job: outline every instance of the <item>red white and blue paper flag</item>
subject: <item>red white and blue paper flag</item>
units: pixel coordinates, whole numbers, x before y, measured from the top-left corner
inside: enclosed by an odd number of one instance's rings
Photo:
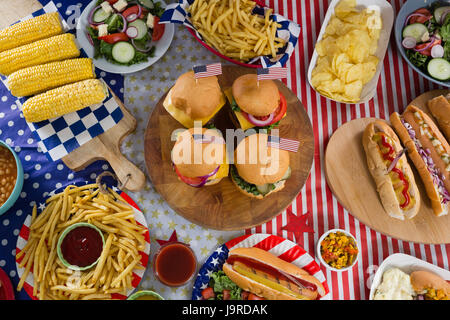
[[[206,135],[202,134],[193,134],[193,138],[195,143],[208,143],[224,144],[225,142],[223,138],[222,137]]]
[[[291,152],[297,152],[298,148],[299,148],[300,142],[296,140],[287,139],[285,138],[281,138],[277,136],[269,136],[267,145],[273,148],[275,148],[285,150]]]
[[[219,75],[222,74],[222,68],[221,63],[214,63],[214,64],[195,66],[193,68],[194,74],[196,79],[201,78]]]
[[[287,78],[288,73],[287,68],[283,67],[272,67],[268,68],[258,68],[257,71],[257,81],[264,80]]]

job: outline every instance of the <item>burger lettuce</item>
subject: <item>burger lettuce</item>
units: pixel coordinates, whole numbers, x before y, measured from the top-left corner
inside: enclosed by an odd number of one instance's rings
[[[265,195],[262,193],[258,190],[256,185],[248,183],[248,182],[243,179],[238,175],[237,170],[234,166],[231,166],[231,174],[232,178],[236,183],[239,187],[247,192],[252,194],[256,196],[261,195]],[[269,184],[269,191],[275,190],[276,186],[277,185],[273,184]]]

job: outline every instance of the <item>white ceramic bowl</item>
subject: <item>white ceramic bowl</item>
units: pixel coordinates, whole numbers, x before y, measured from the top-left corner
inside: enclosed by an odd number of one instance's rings
[[[94,8],[96,1],[94,0],[85,8],[80,17],[76,29],[76,36],[79,46],[85,51],[89,58],[92,58],[95,66],[100,69],[111,73],[122,74],[126,74],[136,72],[144,69],[152,65],[162,57],[170,46],[174,35],[174,24],[165,24],[165,31],[161,39],[153,43],[155,50],[154,57],[149,57],[146,62],[135,64],[128,66],[115,64],[110,62],[103,58],[94,59],[94,48],[90,43],[87,37],[88,14]],[[157,0],[162,3],[163,7],[166,7],[166,3],[162,0]]]
[[[320,261],[327,269],[338,272],[343,272],[353,268],[353,267],[357,262],[359,259],[360,254],[360,250],[359,245],[356,239],[352,234],[345,230],[341,229],[331,229],[323,234],[319,239],[316,246],[316,255],[317,257]],[[331,266],[323,260],[321,253],[321,242],[331,233],[337,233],[335,232],[340,232],[345,234],[347,236],[351,237],[354,241],[357,247],[358,251],[358,253],[356,257],[351,265],[344,268],[338,269]]]
[[[412,256],[405,254],[401,253],[393,254],[386,258],[378,268],[373,278],[371,286],[369,299],[373,300],[376,290],[381,283],[384,272],[388,270],[393,268],[397,268],[410,275],[413,271],[417,271],[421,270],[431,272],[439,276],[445,280],[450,281],[450,272],[446,270]]]
[[[365,103],[371,100],[375,95],[380,74],[383,67],[383,61],[389,44],[390,36],[394,22],[394,12],[392,6],[385,0],[356,0],[357,5],[356,9],[362,9],[370,7],[380,11],[380,13],[383,23],[382,29],[380,33],[380,37],[378,41],[378,47],[375,54],[379,59],[376,72],[371,81],[364,85],[359,102],[351,103],[335,100],[323,95],[322,96],[333,101],[349,104],[358,104]],[[317,41],[318,42],[322,39],[329,21],[334,13],[334,8],[341,0],[333,0],[329,6],[320,31]],[[314,50],[309,66],[308,73],[308,81],[312,88],[315,89],[311,84],[311,75],[314,68],[315,68],[318,57],[317,51]]]

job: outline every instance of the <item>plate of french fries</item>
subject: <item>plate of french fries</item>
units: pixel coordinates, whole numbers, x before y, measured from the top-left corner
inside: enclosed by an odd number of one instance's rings
[[[185,21],[179,20],[178,16],[171,18],[169,12],[161,17],[161,23],[167,22],[184,23],[189,31],[202,45],[215,54],[224,59],[239,65],[256,68],[262,66],[260,62],[262,56],[267,58],[270,63],[275,63],[288,52],[286,47],[290,47],[289,55],[292,52],[298,37],[297,31],[292,34],[290,30],[300,30],[299,26],[293,22],[276,15],[277,19],[275,17],[273,9],[264,7],[264,1],[256,0],[181,0],[179,5],[186,14]],[[292,29],[276,20],[281,19],[295,25]],[[294,43],[290,42],[295,37]]]
[[[95,300],[126,299],[135,289],[143,276],[149,259],[150,249],[149,231],[143,214],[126,194],[94,183],[80,186],[70,185],[50,193],[49,197],[44,201],[45,207],[39,215],[36,204],[26,219],[19,235],[16,247],[16,264],[20,280],[17,287],[17,291],[24,289],[32,299],[47,300]],[[59,237],[67,227],[80,222],[86,222],[94,225],[103,232],[105,242],[98,263],[90,269],[80,271],[67,268],[59,259],[57,253],[57,244]]]

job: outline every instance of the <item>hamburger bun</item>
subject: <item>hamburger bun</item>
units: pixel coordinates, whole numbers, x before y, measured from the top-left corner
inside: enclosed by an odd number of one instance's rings
[[[263,133],[256,133],[245,138],[240,142],[235,151],[235,166],[240,177],[250,184],[262,185],[269,183],[275,183],[281,180],[288,170],[290,162],[288,151],[267,146],[268,135]]]
[[[254,116],[266,116],[274,112],[279,107],[280,97],[278,88],[274,81],[270,80],[260,80],[258,86],[256,74],[247,74],[237,78],[232,85],[232,94],[236,102],[240,109]]]
[[[207,175],[214,171],[217,167],[223,165],[226,159],[226,144],[220,142],[223,138],[221,133],[218,129],[196,128],[189,128],[178,134],[177,140],[172,150],[171,156],[173,164],[176,165],[177,169],[181,175],[190,178],[194,178]],[[218,137],[218,142],[204,143],[199,143],[194,141],[194,134],[202,134],[206,136]],[[207,183],[214,184],[213,179]],[[188,154],[183,153],[188,150]]]
[[[183,74],[179,77],[170,91],[170,96],[172,105],[181,110],[188,116],[193,119],[201,119],[206,118],[216,111],[219,106],[224,104],[224,98],[216,76],[212,76],[203,78],[195,79],[193,70]]]
[[[450,284],[446,281],[437,275],[430,272],[424,271],[413,271],[410,276],[412,286],[414,290],[419,294],[426,293],[428,289],[442,290],[445,295],[446,295],[447,299],[450,299]]]

